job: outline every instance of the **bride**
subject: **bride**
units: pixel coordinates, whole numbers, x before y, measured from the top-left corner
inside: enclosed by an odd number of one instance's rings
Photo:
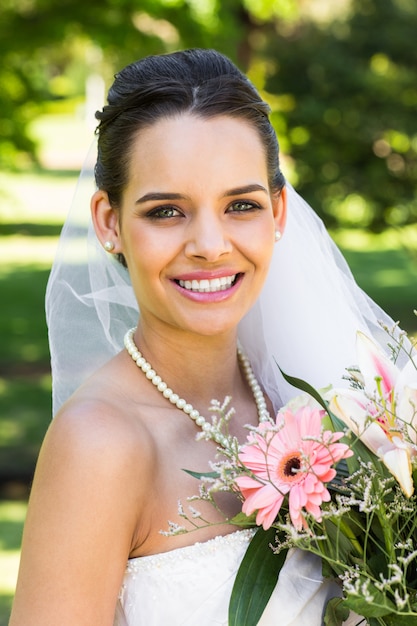
[[[93,228],[84,225],[87,209],[81,199],[89,170],[80,183],[77,201],[62,234],[60,248],[48,285],[47,310],[52,360],[55,417],[46,436],[38,462],[25,527],[20,571],[10,626],[58,626],[226,625],[231,588],[252,533],[221,523],[225,519],[209,504],[201,512],[213,525],[174,537],[163,534],[170,521],[183,525],[177,503],[198,492],[198,483],[183,468],[205,473],[217,452],[213,441],[196,441],[196,434],[207,425],[210,400],[231,396],[236,413],[229,428],[242,442],[246,437],[245,426],[276,412],[295,392],[279,376],[275,361],[287,372],[320,386],[340,382],[345,367],[354,362],[354,336],[359,327],[377,338],[379,318],[388,319],[357,287],[345,263],[313,212],[285,181],[279,167],[277,138],[268,118],[269,108],[246,77],[224,56],[211,50],[191,50],[143,59],[118,73],[103,111],[98,112],[98,150],[91,207]],[[326,600],[339,592],[332,582],[322,580],[320,563],[305,553],[292,551],[259,624],[263,626],[320,626]],[[239,511],[239,501],[231,494],[223,494],[218,504],[227,517]]]

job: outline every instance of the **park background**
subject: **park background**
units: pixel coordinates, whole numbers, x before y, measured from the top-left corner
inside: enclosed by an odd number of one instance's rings
[[[349,261],[358,283],[410,333],[417,336],[417,318],[412,311],[417,307],[417,49],[414,42],[417,29],[417,2],[411,0],[91,0],[2,0],[0,12],[0,297],[0,626],[7,624],[16,577],[23,519],[36,456],[51,417],[49,356],[44,311],[45,287],[62,223],[70,206],[78,171],[94,135],[94,111],[103,105],[104,93],[116,71],[137,58],[188,47],[214,47],[227,54],[246,72],[270,104],[283,155],[283,170],[292,184],[316,208]]]

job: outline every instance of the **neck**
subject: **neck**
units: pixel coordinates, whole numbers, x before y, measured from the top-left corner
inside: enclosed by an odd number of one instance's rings
[[[237,357],[237,337],[235,332],[224,336],[199,336],[176,332],[171,330],[168,336],[156,331],[154,327],[146,328],[141,323],[135,333],[134,341],[145,358],[165,381],[179,394],[189,398],[191,403],[204,407],[208,406],[213,398],[221,400],[227,395],[235,397],[241,396],[244,392],[245,382],[242,377]]]
[[[223,427],[219,428],[219,424],[215,423],[210,423],[206,419],[193,404],[176,392],[155,370],[140,351],[134,340],[134,335],[137,329],[134,328],[126,333],[124,341],[127,351],[140,370],[144,373],[146,377],[165,398],[179,409],[183,411],[203,430],[203,435],[205,438],[212,439],[221,445],[227,448],[230,443],[228,433],[223,432]],[[265,399],[257,381],[256,380],[248,360],[240,349],[237,352],[241,370],[245,378],[246,383],[245,392],[250,388],[257,409],[258,422],[264,421],[270,419]]]

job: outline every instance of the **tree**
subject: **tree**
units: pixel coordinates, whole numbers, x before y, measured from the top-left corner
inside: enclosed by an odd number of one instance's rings
[[[246,32],[251,25],[250,14],[238,0],[226,0],[222,3],[210,2],[201,3],[190,0],[101,0],[61,0],[58,7],[54,0],[4,0],[0,8],[0,51],[3,62],[0,69],[0,83],[3,87],[0,93],[0,166],[9,167],[21,163],[21,157],[36,159],[36,146],[28,135],[28,124],[39,112],[39,107],[43,102],[66,95],[71,96],[82,93],[91,58],[90,49],[103,50],[102,60],[95,63],[94,71],[99,71],[109,81],[116,70],[131,61],[149,54],[157,54],[184,47],[216,47],[245,66],[249,56]],[[71,74],[78,80],[67,81],[66,94],[62,93],[63,81],[56,80],[69,75],[75,66],[79,69]],[[62,89],[55,89],[58,83]]]
[[[275,62],[265,88],[273,94],[277,94],[276,124],[284,130],[284,145],[293,160],[297,188],[312,205],[321,209],[327,224],[352,223],[380,230],[388,223],[395,224],[415,223],[417,216],[416,186],[417,178],[417,134],[416,119],[417,97],[417,50],[414,43],[417,26],[417,3],[397,0],[352,0],[347,16],[324,22],[299,20],[289,28],[278,23],[277,36],[270,36],[263,53]]]

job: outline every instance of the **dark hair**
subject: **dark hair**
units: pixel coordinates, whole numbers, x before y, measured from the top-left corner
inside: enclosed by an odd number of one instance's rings
[[[108,193],[110,203],[115,208],[120,206],[122,193],[128,181],[131,146],[139,130],[151,125],[161,118],[189,112],[204,118],[225,115],[246,119],[258,132],[264,147],[267,161],[270,190],[279,191],[286,182],[279,168],[279,151],[277,137],[268,117],[270,109],[244,74],[224,55],[214,50],[191,49],[174,53],[147,57],[129,65],[117,74],[108,95],[108,104],[95,115],[100,122],[97,128],[98,140],[98,155],[95,171],[96,185]]]

